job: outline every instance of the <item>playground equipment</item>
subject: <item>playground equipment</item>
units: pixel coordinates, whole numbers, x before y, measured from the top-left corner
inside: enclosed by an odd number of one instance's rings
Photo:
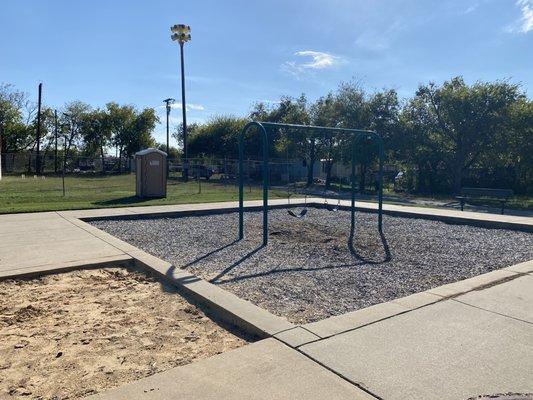
[[[307,195],[305,195],[304,200],[304,206],[302,210],[300,212],[296,213],[289,209],[288,211],[287,209],[288,214],[296,218],[302,218],[306,215],[308,211],[307,206]],[[288,198],[288,205],[290,205],[290,198]]]
[[[339,127],[327,127],[277,123],[265,122],[257,122],[253,121],[248,123],[241,131],[239,139],[239,230],[238,239],[244,239],[244,154],[245,146],[244,139],[247,132],[254,127],[258,130],[261,136],[263,157],[262,164],[263,188],[263,245],[268,245],[268,201],[269,179],[269,140],[268,129],[304,130],[308,132],[314,132],[331,134],[338,133],[344,133],[352,136],[351,143],[352,156],[351,161],[351,229],[354,233],[355,223],[355,195],[356,181],[355,177],[356,155],[357,144],[360,140],[365,138],[374,140],[378,144],[379,154],[378,195],[378,231],[382,234],[382,209],[383,187],[383,168],[384,156],[383,143],[382,139],[375,131],[343,128]],[[305,215],[307,208],[304,207]]]
[[[286,163],[287,185],[287,203],[289,207],[290,205],[290,199],[291,195],[290,190],[290,170],[288,152],[288,148],[286,151]],[[305,194],[304,201],[304,207],[300,211],[296,213],[290,209],[287,210],[287,213],[291,216],[297,218],[302,218],[306,215],[308,211],[307,206],[307,194]],[[294,189],[295,194],[296,192],[296,184],[295,182]]]

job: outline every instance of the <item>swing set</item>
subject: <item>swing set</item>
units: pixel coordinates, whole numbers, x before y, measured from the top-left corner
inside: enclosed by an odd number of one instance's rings
[[[263,205],[262,209],[263,217],[263,245],[268,245],[268,195],[270,174],[269,169],[269,130],[284,129],[288,131],[302,131],[314,133],[331,134],[347,134],[351,136],[351,228],[353,233],[355,226],[356,161],[357,162],[356,152],[359,142],[364,139],[371,139],[378,145],[379,159],[378,186],[378,231],[382,234],[383,169],[384,157],[383,140],[375,131],[343,128],[339,127],[329,127],[263,122],[252,122],[248,123],[241,131],[239,139],[239,225],[238,240],[244,239],[244,166],[245,134],[253,128],[260,132],[262,143],[262,149]],[[307,213],[307,194],[304,201],[304,208],[298,213],[288,210],[289,215],[298,218],[303,218]],[[331,211],[338,211],[340,207],[340,196],[336,207],[328,204],[325,196],[325,207]],[[288,192],[288,202],[290,205],[290,196]]]

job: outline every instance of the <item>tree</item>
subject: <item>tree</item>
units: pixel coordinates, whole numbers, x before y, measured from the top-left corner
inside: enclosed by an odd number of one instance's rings
[[[310,108],[310,115],[311,123],[317,126],[336,127],[339,123],[339,109],[337,101],[333,94],[329,94],[318,99]],[[340,161],[342,153],[342,138],[337,134],[333,134],[325,133],[323,137],[319,136],[316,139],[318,143],[318,148],[320,149],[325,161],[325,174],[326,172],[325,188],[329,190],[331,183],[331,173],[335,160]]]
[[[501,149],[507,145],[507,151],[502,151],[498,158],[503,159],[503,165],[512,167],[515,172],[515,190],[529,194],[533,193],[533,101],[525,99],[521,99],[513,104],[510,110],[509,128],[504,130],[500,140],[504,141],[497,147]],[[497,154],[492,154],[489,158],[494,160]],[[490,163],[491,159],[486,161]],[[506,179],[510,180],[511,176]]]
[[[98,154],[100,155],[102,167],[102,171],[105,171],[105,148],[110,144],[112,131],[109,117],[104,110],[97,109],[83,115],[81,124],[80,131],[84,146],[84,151],[86,155],[92,157]]]
[[[134,113],[134,117],[126,131],[125,141],[123,143],[124,147],[124,151],[127,157],[131,157],[140,150],[151,147],[155,147],[156,143],[152,135],[154,128],[155,130],[156,123],[160,121],[153,108],[146,108],[139,112],[135,109]]]
[[[106,106],[107,119],[112,136],[112,144],[116,147],[119,159],[119,171],[122,172],[122,161],[124,148],[128,139],[128,131],[135,117],[135,111],[133,106],[129,105],[121,106],[114,102],[109,102]]]
[[[525,99],[525,95],[519,91],[519,86],[503,81],[491,83],[477,82],[469,87],[461,77],[456,77],[439,87],[433,83],[420,86],[415,96],[421,108],[419,114],[415,118],[425,117],[426,132],[434,147],[438,147],[444,154],[444,161],[448,168],[451,178],[451,186],[454,193],[459,193],[464,176],[488,149],[498,143],[498,135],[504,130],[509,119],[512,105],[518,101]]]
[[[215,116],[203,124],[195,124],[188,127],[188,133],[189,137],[188,146],[188,151],[191,158],[200,157],[207,155],[220,158],[228,157],[233,159],[238,158],[238,142],[240,133],[248,121],[245,119],[232,116]],[[256,144],[252,147],[247,146],[247,151],[255,155],[255,150],[261,148]],[[182,133],[181,127],[178,127],[178,134],[174,136],[179,138]]]
[[[65,172],[66,170],[68,157],[70,156],[73,148],[78,149],[82,143],[83,139],[81,135],[83,124],[87,114],[91,111],[91,107],[87,104],[80,101],[73,101],[66,105],[60,119],[61,123],[66,129],[66,145],[64,151],[64,163],[63,167]]]
[[[0,87],[0,180],[2,176],[2,152],[13,151],[13,147],[17,147],[22,142],[24,142],[28,132],[22,123],[22,116],[21,109],[25,99],[24,94],[14,90],[12,86],[7,84],[1,84]]]
[[[286,128],[279,130],[268,130],[271,149],[271,155],[276,153],[282,154],[296,153],[297,156],[305,159],[307,167],[307,186],[312,185],[314,178],[314,166],[318,155],[317,146],[317,137],[301,130],[292,130]],[[268,107],[263,103],[256,103],[250,115],[251,119],[269,122],[280,123],[309,125],[311,120],[306,97],[303,93],[300,97],[294,98],[287,96],[282,96],[279,103],[272,107]]]
[[[106,128],[110,130],[112,144],[117,148],[119,159],[119,170],[122,171],[122,157],[132,157],[138,151],[144,148],[152,147],[156,145],[155,139],[153,138],[152,134],[156,124],[159,120],[153,108],[147,108],[139,112],[133,105],[122,105],[113,102],[106,104]]]

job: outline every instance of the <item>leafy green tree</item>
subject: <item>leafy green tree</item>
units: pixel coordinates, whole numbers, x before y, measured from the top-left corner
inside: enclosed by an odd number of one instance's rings
[[[83,142],[85,156],[93,157],[98,154],[101,159],[102,169],[105,170],[105,149],[110,145],[112,133],[110,119],[107,113],[104,110],[96,109],[83,115],[80,130],[80,132]]]
[[[399,116],[400,106],[396,91],[390,90],[379,91],[368,95],[358,82],[348,82],[340,85],[336,95],[336,103],[338,111],[338,119],[341,125],[346,128],[369,130],[374,130],[382,137],[386,146],[390,147],[395,137],[399,124]],[[359,190],[364,191],[366,187],[366,178],[370,167],[377,162],[379,150],[375,141],[370,138],[362,137],[358,142],[356,149],[356,158],[359,168]],[[346,155],[351,155],[350,143],[352,139],[346,138],[341,148]]]
[[[325,159],[325,172],[326,176],[325,183],[325,188],[330,190],[332,168],[335,162],[342,162],[341,158],[343,154],[343,147],[345,147],[346,140],[338,134],[330,134],[325,131],[323,135],[316,135],[316,147],[320,154]],[[320,98],[310,106],[310,115],[311,123],[317,126],[334,127],[339,126],[339,105],[334,95],[331,93]]]
[[[23,120],[23,115],[22,111],[23,107],[26,102],[26,96],[21,92],[14,89],[12,85],[6,84],[0,84],[0,179],[2,176],[2,153],[15,152],[25,149],[30,141],[31,131]]]
[[[197,158],[207,156],[211,156],[219,158],[238,158],[238,145],[239,135],[243,128],[247,123],[246,119],[229,116],[215,116],[203,124],[196,124],[188,127],[189,140],[188,143],[189,158]],[[248,152],[253,152],[260,147],[256,146],[251,148],[246,147]]]
[[[156,124],[159,120],[153,108],[146,108],[139,112],[135,110],[134,118],[131,122],[129,129],[126,130],[127,134],[125,137],[124,150],[126,156],[131,157],[138,151],[145,148],[155,147],[156,143],[153,134]]]
[[[451,186],[454,193],[459,193],[462,184],[463,178],[489,148],[498,142],[498,136],[506,129],[506,125],[510,119],[510,113],[513,104],[525,98],[524,94],[520,92],[519,86],[503,81],[491,83],[477,82],[469,87],[460,76],[446,82],[440,87],[432,83],[420,86],[415,96],[420,101],[423,108],[423,114],[426,118],[425,124],[435,146],[444,151],[444,161],[448,168],[451,179]]]
[[[74,102],[67,103],[61,115],[61,123],[65,132],[65,139],[66,143],[64,151],[64,163],[63,168],[66,170],[68,160],[71,155],[71,153],[77,151],[81,146],[83,142],[82,131],[82,127],[87,114],[91,111],[91,107],[87,104],[80,101],[72,101]]]
[[[314,178],[314,166],[318,156],[317,141],[317,137],[301,130],[290,130],[285,128],[283,129],[272,129],[268,131],[271,149],[269,154],[288,157],[289,154],[305,159],[307,167],[307,186],[312,185]],[[278,123],[297,124],[308,125],[311,121],[310,113],[306,96],[303,93],[300,97],[294,98],[287,96],[282,96],[280,102],[268,108],[264,103],[257,103],[250,114],[250,118],[255,120]]]
[[[132,105],[122,105],[112,102],[106,105],[106,129],[108,129],[111,136],[111,142],[117,149],[119,157],[119,170],[122,171],[122,160],[123,156],[130,157],[143,148],[154,147],[156,144],[152,134],[156,124],[159,120],[153,108],[149,108],[139,111]]]
[[[516,181],[515,188],[518,192],[523,192],[529,195],[533,193],[533,101],[526,99],[521,99],[512,105],[510,112],[509,128],[502,131],[501,142],[498,147],[500,149],[506,149],[506,151],[501,150],[496,153],[500,154],[493,154],[486,159],[485,167],[489,164],[497,157],[503,161],[503,167],[510,166],[514,171],[513,177],[506,177],[509,182],[514,177]]]

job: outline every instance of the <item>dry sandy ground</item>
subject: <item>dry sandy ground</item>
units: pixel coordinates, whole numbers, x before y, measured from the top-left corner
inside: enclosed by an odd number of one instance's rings
[[[197,308],[186,301],[172,289],[139,272],[118,268],[77,271],[29,280],[13,280],[0,282],[0,399],[70,399],[79,398],[177,366],[243,346],[246,341],[216,324]]]

